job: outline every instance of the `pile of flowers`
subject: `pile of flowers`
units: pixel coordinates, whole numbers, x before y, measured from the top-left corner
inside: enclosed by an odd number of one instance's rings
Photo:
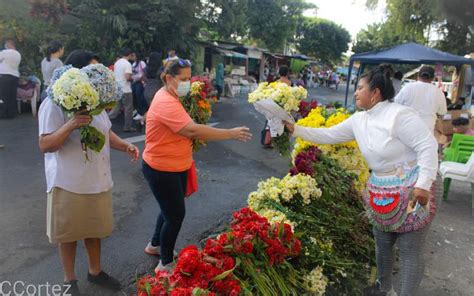
[[[212,105],[213,99],[208,97],[211,88],[208,80],[193,77],[191,87],[190,93],[186,97],[182,97],[181,101],[184,107],[195,123],[202,124],[207,124],[212,114]],[[205,145],[204,141],[195,139],[193,142],[193,150],[198,151],[201,147]]]
[[[93,116],[101,114],[105,109],[114,107],[116,103],[116,99],[120,96],[118,87],[113,72],[101,64],[96,65],[91,65],[79,70],[70,66],[66,66],[54,71],[51,87],[47,91],[50,98],[69,116],[79,112]],[[86,160],[89,159],[87,154],[89,149],[97,152],[101,151],[105,143],[105,136],[94,127],[90,125],[80,128],[81,141]]]
[[[367,181],[369,177],[369,171],[368,166],[359,149],[356,141],[347,142],[335,145],[317,145],[319,149],[324,153],[337,161],[342,168],[356,176],[356,188],[361,191],[364,190]],[[328,108],[320,106],[313,109],[309,112],[308,116],[297,121],[298,125],[306,127],[321,128],[328,128],[336,125],[348,119],[351,115],[345,108]],[[297,137],[295,146],[292,155],[294,160],[297,154],[317,144],[315,144]]]
[[[301,239],[302,247],[302,254],[294,266],[304,273],[304,287],[308,289],[312,288],[317,295],[322,295],[326,292],[330,295],[360,290],[361,286],[366,283],[366,276],[370,273],[369,266],[373,263],[371,257],[373,243],[367,219],[361,218],[360,214],[364,211],[362,201],[353,183],[353,177],[338,165],[337,161],[333,160],[315,146],[299,153],[295,158],[295,166],[290,170],[290,174],[281,179],[272,177],[258,184],[258,190],[249,194],[248,203],[250,208],[274,223],[285,223],[291,225]]]
[[[278,82],[266,83],[260,83],[257,89],[249,95],[248,101],[253,104],[257,103],[259,101],[269,99],[273,101],[287,112],[290,116],[294,116],[298,112],[300,104],[307,96],[307,90],[303,87],[292,87],[286,84],[276,81]],[[288,131],[284,130],[281,125],[281,120],[274,122],[268,117],[270,128],[276,130],[276,134],[272,133],[273,143],[274,145],[282,155],[290,155],[290,137]]]
[[[176,268],[172,274],[161,273],[143,278],[138,286],[141,295],[317,295],[360,295],[367,283],[374,265],[374,244],[368,219],[363,215],[364,211],[361,195],[361,190],[368,175],[368,169],[355,141],[334,145],[318,145],[297,139],[289,173],[281,179],[272,177],[259,183],[256,191],[250,193],[248,197],[248,207],[233,214],[233,218],[228,231],[206,241],[204,249],[200,250],[193,246],[185,248],[180,254]],[[317,103],[299,103],[301,115],[308,114],[297,123],[311,127],[328,128],[348,119],[350,115],[345,109],[337,108],[317,107]],[[276,92],[270,89],[278,85],[266,84],[260,87],[260,95],[252,94],[252,101],[274,96],[276,100],[284,100],[288,88],[284,87]]]
[[[301,251],[301,242],[294,235],[290,225],[282,223],[270,224],[268,220],[248,208],[244,208],[234,213],[229,232],[221,233],[217,238],[207,240],[205,247],[201,250],[194,246],[188,246],[181,251],[178,257],[176,267],[172,273],[159,272],[154,276],[144,276],[138,283],[138,295],[178,295],[182,296],[193,295],[237,295],[253,293],[259,295],[293,295],[301,288],[298,284],[300,280],[297,273],[288,262],[287,259],[297,257]]]

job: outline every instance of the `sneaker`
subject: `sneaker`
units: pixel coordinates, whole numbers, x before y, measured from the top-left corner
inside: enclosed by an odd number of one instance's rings
[[[61,295],[68,296],[80,296],[81,294],[78,287],[78,281],[76,280],[72,280],[68,282],[64,282],[62,287],[62,291]]]
[[[132,116],[136,116],[138,113],[139,112],[135,109],[136,110],[133,110]]]
[[[174,262],[169,263],[165,265],[162,264],[161,259],[158,265],[157,265],[155,269],[155,273],[162,272],[168,272],[170,274],[172,273],[175,267],[175,266]]]
[[[92,275],[88,272],[87,280],[92,283],[93,283],[110,290],[119,291],[121,290],[121,286],[120,282],[116,279],[110,276],[106,273],[102,271],[97,275]]]
[[[137,132],[137,129],[132,127],[133,128],[127,128],[129,129],[124,128],[123,131],[123,132],[128,133],[133,132]]]
[[[134,116],[133,119],[133,120],[138,121],[142,121],[142,120],[144,117],[142,115],[138,114]]]
[[[144,250],[145,253],[149,255],[155,256],[159,256],[160,254],[160,246],[153,246],[151,242],[148,242],[148,243],[145,249]],[[174,258],[177,258],[178,256],[178,254],[174,249],[173,254]]]
[[[159,251],[160,247],[158,244],[158,246],[154,246],[150,243],[152,242],[148,242],[148,243],[144,251],[145,253],[149,255],[156,256],[160,255]]]

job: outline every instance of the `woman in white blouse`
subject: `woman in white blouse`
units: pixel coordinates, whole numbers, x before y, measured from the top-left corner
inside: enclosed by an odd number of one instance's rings
[[[64,272],[64,292],[74,296],[80,295],[75,270],[75,262],[77,242],[83,240],[87,250],[88,260],[88,271],[87,280],[105,288],[117,291],[121,289],[120,282],[103,271],[101,265],[101,239],[110,235],[113,227],[112,192],[113,185],[110,162],[110,148],[125,152],[132,160],[137,161],[139,154],[139,149],[118,137],[111,129],[112,125],[105,111],[94,117],[78,113],[70,118],[66,117],[60,108],[47,96],[39,108],[39,148],[44,153],[48,200],[47,209],[47,233],[50,243],[57,244]],[[97,129],[105,135],[106,139],[104,147],[99,153],[90,152],[88,156],[91,161],[85,162],[81,145],[80,128],[89,124]],[[70,54],[65,63],[76,68],[82,68],[91,62],[93,55],[83,50],[76,50]]]
[[[437,143],[435,139],[414,110],[391,102],[394,96],[394,90],[390,77],[392,71],[390,66],[383,65],[362,76],[355,94],[357,106],[365,111],[356,113],[347,120],[331,128],[308,128],[286,123],[286,127],[296,136],[318,144],[335,144],[350,141],[355,139],[372,172],[364,198],[369,219],[373,225],[373,230],[376,243],[376,258],[378,270],[378,279],[376,285],[367,290],[368,295],[397,295],[392,287],[392,273],[394,258],[394,244],[398,241],[401,259],[401,296],[415,295],[421,281],[424,268],[423,251],[429,224],[435,215],[436,207],[432,191],[438,168]]]

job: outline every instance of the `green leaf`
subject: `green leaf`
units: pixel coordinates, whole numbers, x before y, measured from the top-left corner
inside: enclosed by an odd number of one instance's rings
[[[87,127],[82,127],[80,130],[81,139],[81,143],[83,143],[87,151],[87,149],[89,149],[94,151],[98,153],[101,151],[105,144],[105,135],[103,134],[98,130],[94,127],[90,126],[85,126]]]
[[[209,291],[205,289],[198,288],[194,288],[192,292],[192,295],[195,296],[208,295]]]
[[[238,258],[236,258],[236,262],[234,268],[233,268],[222,273],[218,275],[211,280],[212,282],[219,281],[223,280],[224,279],[236,269],[240,264],[240,259]]]
[[[152,288],[150,283],[148,282],[146,282],[145,285],[145,291],[146,291],[149,296],[151,293]]]
[[[95,116],[99,115],[103,112],[104,108],[99,108],[97,109],[96,109],[90,112],[89,113],[90,116]]]

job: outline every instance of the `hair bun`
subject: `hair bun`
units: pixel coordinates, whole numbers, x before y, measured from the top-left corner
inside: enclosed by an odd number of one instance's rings
[[[393,77],[395,71],[394,70],[392,66],[393,65],[387,64],[382,64],[377,67],[377,71],[381,72],[385,77],[391,79],[389,78]]]

